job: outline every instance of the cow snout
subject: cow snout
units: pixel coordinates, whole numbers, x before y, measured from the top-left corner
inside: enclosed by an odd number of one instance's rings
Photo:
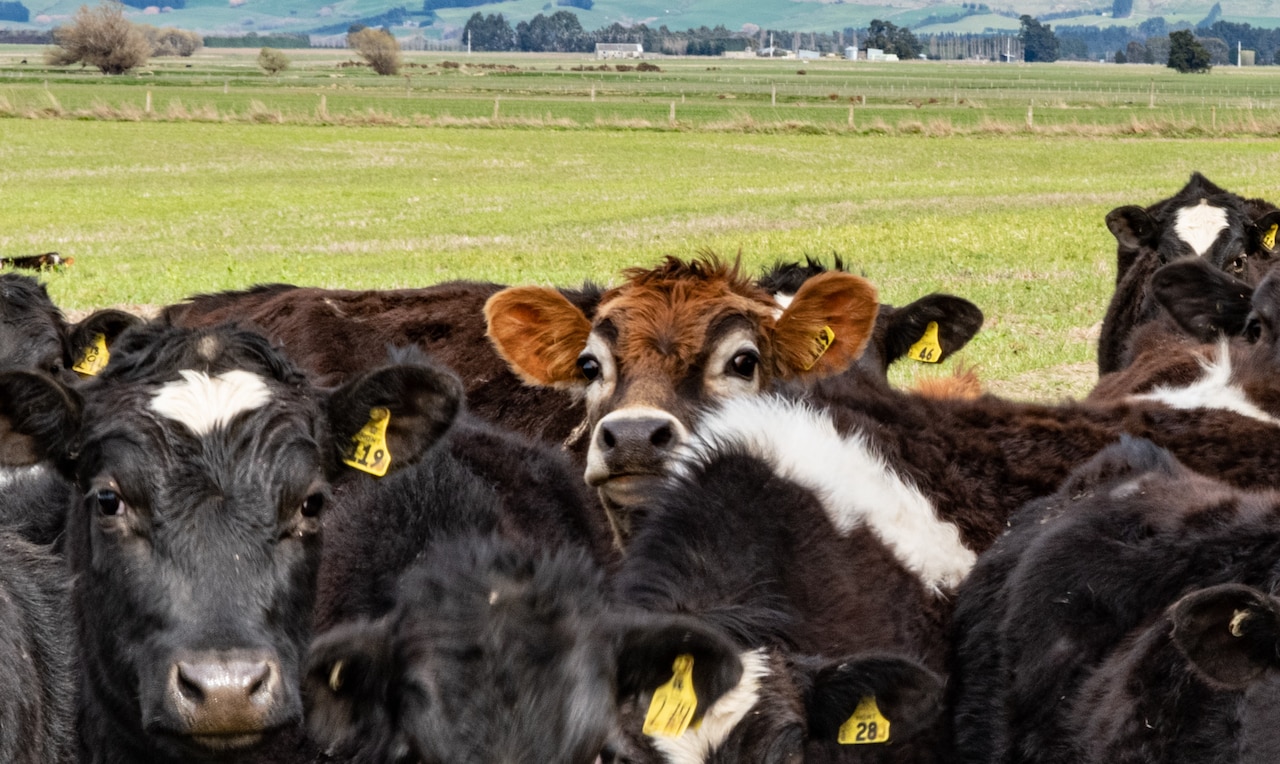
[[[601,421],[595,445],[611,477],[626,475],[649,475],[663,473],[668,460],[683,440],[682,429],[677,421],[669,415],[657,416],[648,415],[644,416],[621,416],[614,418],[607,417]]]
[[[169,671],[166,699],[183,727],[182,732],[216,745],[220,741],[233,747],[254,742],[254,738],[267,731],[274,710],[285,702],[279,662],[272,656],[262,653],[209,653],[187,656],[174,662]]]

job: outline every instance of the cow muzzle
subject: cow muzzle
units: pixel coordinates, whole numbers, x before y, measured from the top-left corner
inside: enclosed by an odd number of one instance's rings
[[[269,651],[211,651],[182,655],[169,667],[164,702],[176,727],[173,731],[192,740],[202,747],[214,750],[233,750],[255,745],[277,724],[288,704],[279,661]]]
[[[673,459],[689,437],[687,429],[672,415],[659,409],[647,408],[629,408],[615,411],[604,417],[596,425],[587,455],[587,466],[584,476],[586,483],[597,488],[605,506],[618,543],[622,547],[630,533],[629,515],[632,509],[646,502],[657,484],[666,476]]]

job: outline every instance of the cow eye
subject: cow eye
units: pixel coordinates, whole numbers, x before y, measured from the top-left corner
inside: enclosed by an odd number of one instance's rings
[[[1241,254],[1229,263],[1229,270],[1233,273],[1238,274],[1244,271],[1247,255]]]
[[[587,381],[593,381],[600,376],[601,366],[598,360],[593,356],[589,354],[582,354],[577,360],[577,366]]]
[[[737,375],[745,379],[751,379],[754,375],[760,360],[758,355],[753,351],[742,351],[733,356],[728,365],[727,371]]]
[[[301,506],[301,512],[304,517],[313,518],[319,515],[325,504],[325,498],[323,494],[319,493],[308,495]]]
[[[105,516],[115,516],[120,514],[124,507],[123,503],[119,497],[114,491],[107,489],[102,489],[95,492],[92,499],[100,513]]]
[[[1262,330],[1261,322],[1257,316],[1250,316],[1247,321],[1244,331],[1244,336],[1247,341],[1251,343],[1256,343],[1261,338]]]

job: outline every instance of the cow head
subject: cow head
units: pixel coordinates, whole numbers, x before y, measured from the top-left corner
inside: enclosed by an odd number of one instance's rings
[[[458,406],[461,386],[451,375],[421,365],[384,366],[333,392],[317,391],[260,335],[229,329],[192,331],[151,327],[131,331],[117,341],[111,362],[99,375],[73,389],[30,371],[0,374],[0,459],[8,465],[47,459],[60,466],[79,494],[67,519],[67,556],[75,577],[74,600],[86,689],[85,745],[124,749],[121,760],[183,760],[231,757],[301,718],[297,669],[306,645],[319,556],[319,517],[329,494],[329,482],[345,470],[343,456],[376,409],[388,411],[383,442],[395,466],[410,463],[447,427]]]
[[[759,393],[785,382],[814,380],[843,371],[859,356],[871,333],[877,310],[875,289],[863,278],[834,271],[807,279],[784,310],[734,267],[707,255],[689,263],[670,257],[658,268],[626,270],[626,282],[604,294],[592,321],[554,289],[535,287],[510,288],[491,297],[485,307],[489,336],[500,354],[526,383],[574,390],[585,396],[591,433],[585,475],[588,484],[598,487],[619,541],[629,536],[628,509],[640,503],[696,427],[700,412],[717,399]]]
[[[329,631],[313,644],[306,671],[309,725],[315,737],[338,750],[356,749],[369,760],[392,761],[409,756],[424,764],[484,764],[488,762],[590,764],[609,746],[616,729],[618,703],[630,696],[647,694],[672,680],[674,663],[682,656],[692,658],[688,678],[696,700],[694,720],[739,681],[742,669],[731,641],[693,619],[614,609],[607,602],[602,574],[581,552],[564,550],[534,557],[491,539],[438,542],[424,554],[425,563],[403,576],[395,609],[380,620],[348,624]]]

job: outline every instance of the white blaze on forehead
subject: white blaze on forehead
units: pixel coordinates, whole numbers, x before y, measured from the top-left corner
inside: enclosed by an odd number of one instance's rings
[[[1227,226],[1227,212],[1222,208],[1202,202],[1196,205],[1181,208],[1177,213],[1174,229],[1179,238],[1190,246],[1198,256],[1203,256],[1212,246],[1220,234]]]
[[[860,431],[841,436],[829,416],[804,404],[770,396],[730,399],[703,420],[698,437],[701,442],[690,450],[696,460],[715,451],[717,443],[738,444],[770,464],[774,472],[801,485],[815,493],[834,528],[843,536],[864,525],[873,531],[903,565],[917,575],[924,585],[936,593],[956,587],[976,562],[976,554],[964,545],[957,525],[939,518],[930,500],[919,489],[899,475],[876,451]]]
[[[1242,388],[1232,383],[1232,367],[1227,342],[1219,342],[1215,359],[1200,360],[1204,375],[1187,386],[1178,388],[1163,386],[1157,387],[1149,393],[1133,396],[1133,400],[1159,402],[1172,408],[1185,410],[1202,409],[1216,409],[1229,411],[1267,423],[1280,425],[1280,421],[1249,400]]]
[[[759,700],[761,682],[768,675],[769,670],[764,650],[758,649],[740,654],[743,672],[738,684],[707,709],[697,730],[690,728],[677,738],[653,736],[649,739],[668,764],[701,764],[725,742]]]
[[[165,384],[153,395],[151,409],[159,415],[183,424],[197,435],[203,435],[228,422],[240,413],[260,408],[270,400],[271,392],[264,380],[256,374],[241,370],[234,370],[212,377],[203,372],[188,370],[180,370],[183,379]]]

